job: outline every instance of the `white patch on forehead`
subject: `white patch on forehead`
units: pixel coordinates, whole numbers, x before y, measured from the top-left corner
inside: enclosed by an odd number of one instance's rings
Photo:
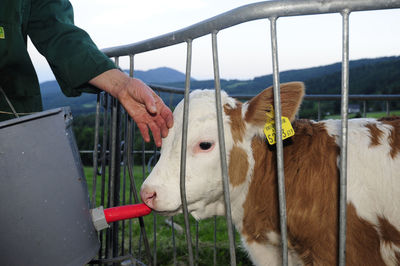
[[[189,146],[191,141],[197,140],[198,136],[202,136],[206,140],[207,137],[217,136],[218,132],[217,125],[217,119],[215,99],[215,90],[207,89],[202,90],[194,90],[189,95],[189,112],[188,125],[189,129],[188,136],[188,144]],[[164,146],[171,148],[174,147],[180,146],[182,136],[183,114],[184,101],[182,100],[176,107],[173,114],[174,116],[174,127],[166,139],[164,139],[166,145],[163,145],[162,152],[164,152]],[[236,108],[236,100],[228,95],[225,91],[221,91],[221,102],[222,106],[227,104],[233,108]],[[229,118],[223,114],[224,125],[227,123]],[[225,132],[230,126],[225,125]],[[225,135],[227,140],[229,135]]]
[[[190,93],[189,98],[189,115],[191,111],[192,112],[200,111],[204,114],[216,114],[215,95],[215,90],[207,89],[202,90],[195,90]],[[221,91],[221,102],[222,106],[227,104],[233,108],[237,107],[236,106],[236,102],[234,98],[228,96],[228,95],[225,91]],[[183,113],[183,107],[184,101],[182,100],[176,107],[174,112],[174,116],[182,117]]]
[[[212,121],[216,120],[215,90],[207,89],[203,90],[196,90],[192,91],[189,95],[189,127],[196,127],[198,123],[202,123],[208,120]],[[182,99],[176,107],[173,113],[174,119],[174,126],[170,130],[169,136],[163,140],[163,144],[161,152],[165,152],[165,147],[175,147],[180,146],[181,140],[181,134],[182,130],[183,122],[184,101]],[[228,104],[233,107],[237,106],[236,105],[235,98],[229,97],[225,91],[221,91],[221,101],[222,105]],[[200,127],[196,129],[201,130]]]

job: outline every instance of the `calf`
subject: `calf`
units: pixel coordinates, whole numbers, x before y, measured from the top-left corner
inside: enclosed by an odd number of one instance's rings
[[[290,119],[296,135],[284,141],[284,165],[287,207],[287,218],[289,257],[289,265],[336,265],[338,250],[338,191],[341,120],[328,120],[319,122],[294,119],[304,95],[303,83],[294,82],[281,85],[282,115]],[[347,265],[400,265],[400,118],[383,119],[352,119],[348,121],[347,240],[346,245]],[[255,265],[279,265],[281,261],[279,219],[277,193],[276,154],[275,147],[268,144],[263,129],[273,102],[273,88],[268,88],[248,102],[242,103],[222,92],[223,115],[233,222],[236,228],[240,232],[243,244]],[[217,215],[224,215],[223,191],[219,153],[214,90],[192,91],[190,98],[186,184],[188,210],[197,220]],[[181,212],[179,180],[183,103],[181,102],[174,111],[175,123],[168,136],[163,141],[160,160],[142,186],[141,197],[148,206],[162,214],[173,215]]]

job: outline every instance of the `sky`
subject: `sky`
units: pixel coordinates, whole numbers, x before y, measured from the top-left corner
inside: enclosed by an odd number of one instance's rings
[[[70,0],[73,5],[76,25],[86,30],[100,49],[134,43],[177,30],[238,7],[260,1],[244,0],[148,0],[143,1],[121,0]],[[277,21],[278,57],[280,71],[324,65],[341,61],[342,19],[339,14],[328,14],[293,17],[281,17]],[[221,78],[230,79],[249,79],[259,76],[272,73],[272,64],[270,42],[270,26],[268,18],[241,24],[219,32],[217,36],[220,71]],[[384,56],[400,55],[400,8],[391,10],[353,12],[350,16],[350,59],[372,58]],[[170,67],[185,73],[186,61],[186,43],[135,55],[135,70],[146,70],[162,67]],[[192,77],[200,80],[213,78],[211,35],[193,40]],[[32,44],[28,43],[28,49],[38,75],[40,82],[55,79],[46,61],[37,51]],[[121,67],[129,69],[128,58],[120,58]]]

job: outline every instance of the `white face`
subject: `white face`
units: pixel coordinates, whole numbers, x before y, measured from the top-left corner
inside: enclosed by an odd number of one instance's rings
[[[190,94],[187,152],[186,169],[186,195],[189,212],[197,219],[201,219],[224,214],[223,191],[221,172],[217,122],[214,90],[197,90]],[[173,215],[181,211],[180,176],[181,145],[182,137],[183,106],[183,101],[178,104],[174,112],[174,125],[167,138],[163,139],[160,159],[143,184],[141,190],[141,195],[143,202],[153,209],[167,215]],[[233,144],[228,117],[223,113],[226,150],[230,150]],[[227,104],[235,107],[235,100],[222,92],[222,105]]]

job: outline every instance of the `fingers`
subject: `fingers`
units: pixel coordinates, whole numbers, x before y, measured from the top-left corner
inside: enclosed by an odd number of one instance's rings
[[[160,112],[161,117],[163,118],[166,123],[167,127],[170,128],[173,126],[173,115],[170,109],[164,105],[165,108],[162,108]]]
[[[137,123],[137,125],[145,142],[150,142],[150,137],[148,131],[147,125],[144,123]]]
[[[164,138],[167,137],[169,130],[167,126],[167,124],[165,120],[159,115],[158,115],[155,120],[156,123],[161,132],[161,136]]]
[[[162,143],[161,133],[160,131],[160,127],[153,122],[147,124],[145,123],[137,123],[139,129],[145,142],[150,142],[150,138],[148,130],[148,126],[149,127],[152,133],[154,141],[157,147],[161,147]]]
[[[148,112],[152,114],[156,114],[158,110],[157,109],[155,102],[155,100],[152,94],[153,93],[145,93],[143,96],[143,100],[147,110],[148,110]]]
[[[132,104],[129,102],[123,102],[122,104],[136,123],[143,137],[146,142],[150,142],[150,136],[148,130],[149,127],[152,133],[153,138],[157,146],[160,147],[162,143],[162,138],[167,137],[169,130],[166,122],[160,114],[154,115],[149,114],[143,104]]]
[[[148,125],[152,133],[154,141],[157,147],[161,147],[162,143],[162,141],[160,129],[156,124],[156,123],[152,122],[154,123],[149,123]]]

